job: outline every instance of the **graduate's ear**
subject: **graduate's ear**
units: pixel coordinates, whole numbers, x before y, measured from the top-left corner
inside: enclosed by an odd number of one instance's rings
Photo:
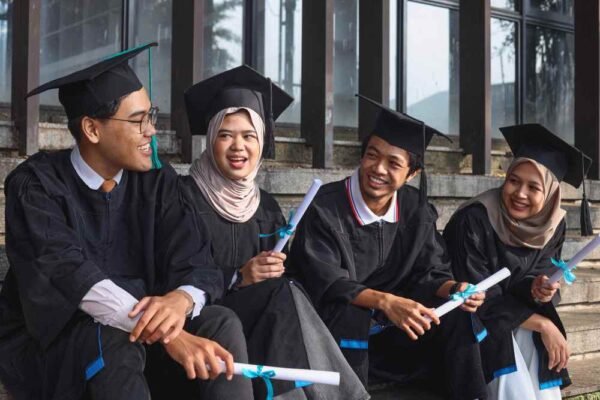
[[[100,139],[99,125],[98,121],[86,116],[81,119],[81,124],[80,128],[81,132],[81,139],[86,138],[90,142],[94,144],[98,143]]]
[[[421,170],[421,168],[418,168],[415,170],[407,176],[406,181],[406,183],[410,182]]]

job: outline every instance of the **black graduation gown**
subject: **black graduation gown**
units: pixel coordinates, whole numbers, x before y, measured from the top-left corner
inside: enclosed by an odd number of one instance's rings
[[[98,356],[95,330],[81,328],[92,319],[78,309],[81,299],[96,282],[109,278],[137,298],[149,295],[162,295],[182,285],[192,285],[206,292],[209,300],[217,297],[223,288],[222,274],[212,262],[204,228],[194,223],[178,195],[177,175],[170,166],[144,173],[124,172],[120,183],[110,194],[90,190],[77,175],[70,161],[70,149],[53,153],[38,153],[17,167],[6,179],[6,249],[10,267],[0,297],[0,378],[8,388],[29,385],[33,398],[46,399],[54,398],[77,399],[83,394],[85,367]]]
[[[220,300],[221,304],[234,310],[242,322],[248,348],[248,359],[251,364],[310,369],[293,297],[289,285],[294,283],[285,277],[274,279],[270,279],[236,290],[226,290]],[[237,270],[253,257],[264,251],[272,250],[279,239],[278,234],[261,238],[258,234],[269,234],[286,225],[286,221],[276,200],[268,193],[262,190],[260,204],[255,214],[245,223],[234,223],[226,220],[219,215],[206,200],[192,178],[188,176],[181,176],[182,186],[193,205],[194,213],[199,221],[209,227],[212,255],[215,262],[223,271],[225,287],[229,286]],[[295,388],[293,383],[273,380],[275,395],[280,394]],[[259,380],[254,380],[255,398],[265,397],[265,385]]]
[[[369,337],[372,311],[352,305],[351,301],[363,290],[369,288],[414,299],[430,306],[443,302],[434,294],[444,282],[453,279],[441,237],[436,229],[437,213],[432,205],[419,203],[419,190],[406,185],[398,190],[397,197],[400,218],[398,223],[383,222],[361,226],[354,217],[344,180],[322,186],[300,223],[293,242],[290,257],[292,270],[310,295],[320,315],[328,326],[350,364],[365,384],[370,363],[370,375],[404,382],[411,381],[415,374],[410,368],[415,359],[407,359],[404,349],[396,345],[409,341],[405,333],[395,328],[386,329],[383,333]],[[475,349],[476,343],[471,331],[470,318],[467,313],[457,311],[444,318],[441,326],[453,326],[456,332],[460,332],[466,342],[453,344],[462,369],[462,379],[469,376],[469,371],[481,367]],[[474,379],[461,385],[470,387],[460,394],[476,397],[484,392],[483,383]],[[395,370],[389,370],[390,360],[394,360]],[[437,353],[445,352],[451,346],[446,346]]]
[[[541,273],[549,276],[557,269],[552,266],[551,258],[560,259],[562,245],[564,241],[566,225],[564,220],[559,224],[554,235],[544,248],[540,250],[508,246],[501,242],[489,221],[486,209],[483,205],[476,203],[458,211],[451,219],[445,228],[444,235],[452,261],[452,268],[457,279],[477,283],[505,266],[511,270],[511,276],[499,284],[487,291],[485,303],[478,309],[477,314],[487,329],[488,338],[480,344],[485,375],[488,382],[501,375],[515,371],[516,366],[511,332],[519,326],[535,312],[552,320],[566,338],[565,330],[555,308],[560,299],[558,293],[550,303],[539,305],[533,301],[530,291],[532,280]],[[548,356],[539,333],[535,332],[533,338],[539,357],[539,380],[541,388],[557,386],[564,387],[572,383],[565,368],[559,373],[547,369]]]

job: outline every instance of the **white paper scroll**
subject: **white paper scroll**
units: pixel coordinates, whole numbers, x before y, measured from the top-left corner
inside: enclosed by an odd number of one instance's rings
[[[321,179],[314,179],[312,184],[304,198],[294,214],[291,219],[288,223],[290,225],[295,229],[309,206],[310,205],[322,183]],[[284,237],[280,238],[273,250],[273,251],[277,252],[281,252],[291,236],[285,235]]]
[[[272,371],[276,374],[269,379],[292,381],[298,381],[339,386],[340,382],[340,374],[336,372],[316,370],[299,369],[289,368],[283,368],[268,366],[263,366],[262,370],[263,372]],[[243,369],[257,372],[257,365],[238,363],[234,363],[234,375],[243,375]],[[225,363],[220,360],[221,372],[225,372]]]
[[[510,276],[511,272],[506,268],[503,268],[474,286],[477,292],[485,291]],[[467,300],[465,299],[461,298],[456,300],[450,300],[434,310],[434,311],[439,318],[451,311],[463,304]]]
[[[594,249],[600,245],[600,234],[593,239],[589,242],[570,259],[567,264],[568,269],[571,270],[575,267],[591,253]],[[559,269],[552,275],[546,285],[551,285],[554,283],[559,281],[563,276],[563,270]]]

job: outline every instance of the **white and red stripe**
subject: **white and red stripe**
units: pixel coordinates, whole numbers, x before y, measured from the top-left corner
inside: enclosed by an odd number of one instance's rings
[[[360,191],[359,174],[359,170],[357,168],[351,176],[346,179],[345,184],[346,193],[350,207],[358,224],[362,226],[381,221],[381,220],[392,223],[397,223],[399,219],[399,208],[397,198],[397,192],[394,193],[390,206],[383,216],[379,216],[372,212],[364,201],[364,200]]]

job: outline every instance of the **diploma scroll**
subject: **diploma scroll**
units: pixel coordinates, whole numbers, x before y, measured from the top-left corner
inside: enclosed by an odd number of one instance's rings
[[[600,245],[600,234],[593,239],[589,242],[570,259],[566,264],[565,268],[569,271],[573,270],[576,266],[588,256],[594,249]],[[558,281],[562,278],[566,271],[562,267],[558,270],[552,275],[546,285],[551,285]],[[559,263],[563,263],[562,261]]]
[[[315,196],[322,183],[321,179],[314,179],[312,184],[304,198],[294,214],[288,222],[288,226],[290,226],[293,230],[296,228],[302,217],[311,203]],[[279,240],[273,250],[273,251],[277,252],[281,252],[291,236],[287,234],[280,238]]]
[[[506,268],[502,268],[502,269],[475,285],[475,292],[482,292],[487,290],[498,283],[510,276],[511,272]],[[451,300],[436,308],[434,311],[439,318],[451,311],[463,304],[466,300],[466,298],[460,298],[455,300]]]
[[[288,368],[284,368],[268,366],[263,366],[261,370],[265,373],[272,371],[274,374],[269,378],[272,379],[290,381],[299,381],[301,382],[339,386],[340,382],[340,374],[337,372],[314,370]],[[235,362],[234,365],[234,374],[245,376],[245,371],[258,371],[258,365],[239,363]],[[221,372],[225,372],[225,363],[220,360]]]

